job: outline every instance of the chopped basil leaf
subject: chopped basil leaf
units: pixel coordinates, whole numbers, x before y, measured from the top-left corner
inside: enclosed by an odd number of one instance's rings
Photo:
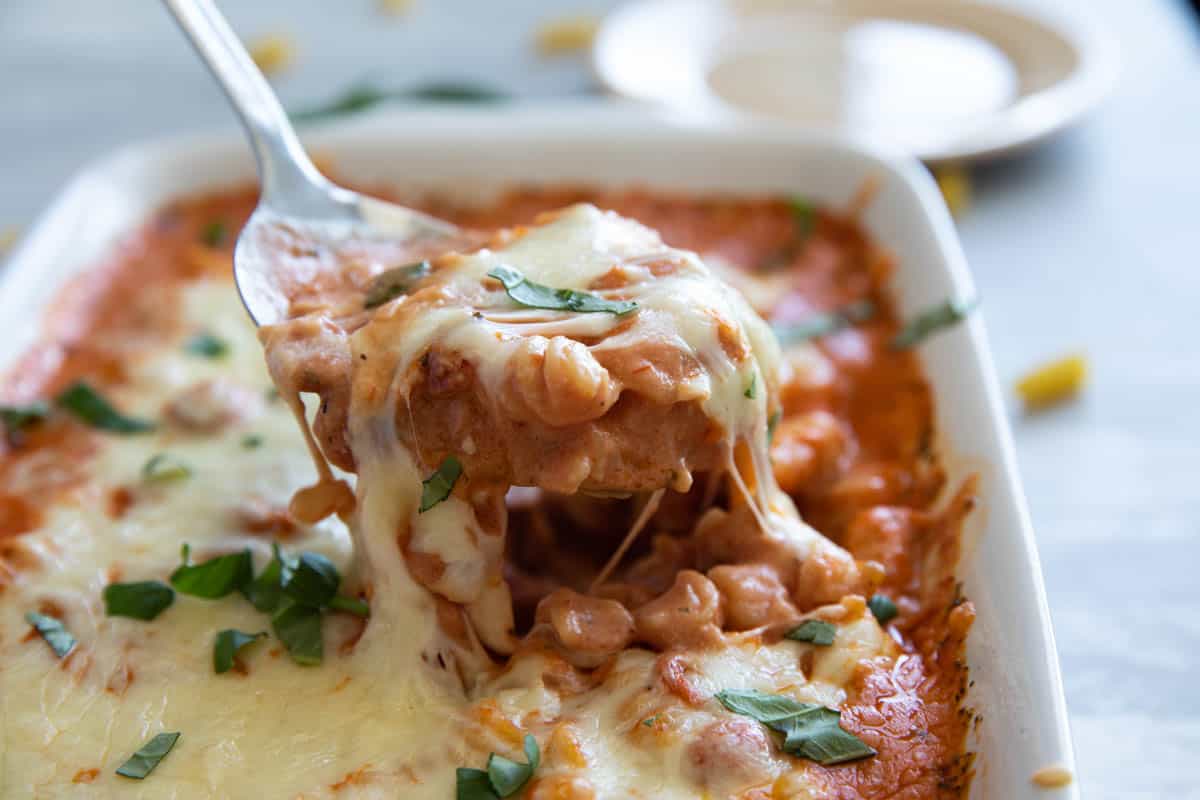
[[[717,693],[716,697],[726,708],[735,713],[750,717],[771,727],[776,730],[782,730],[777,726],[798,713],[803,713],[816,707],[814,704],[802,703],[785,696],[768,694],[752,690],[725,690]]]
[[[894,602],[887,595],[877,594],[870,598],[867,604],[869,609],[876,618],[880,625],[885,625],[892,620],[899,614],[898,609]]]
[[[526,734],[523,741],[523,747],[527,762],[523,764],[493,753],[489,755],[486,770],[460,768],[456,769],[456,800],[496,800],[513,796],[520,792],[529,781],[540,764],[540,750],[535,737]]]
[[[819,706],[788,719],[783,748],[785,752],[814,761],[822,765],[829,766],[876,755],[876,751],[853,734],[840,728],[840,711]]]
[[[444,500],[450,495],[455,484],[462,472],[462,465],[454,455],[446,457],[432,475],[423,481],[423,487],[419,513],[423,513]]]
[[[159,733],[146,743],[116,770],[116,774],[126,777],[141,780],[150,774],[175,745],[181,734],[177,732]]]
[[[105,587],[103,594],[107,615],[125,617],[147,621],[153,619],[172,604],[174,599],[174,591],[168,586],[158,581],[142,581],[127,583],[114,583]]]
[[[186,353],[211,359],[221,359],[228,354],[230,349],[228,343],[212,334],[207,332],[200,332],[189,338],[183,346]]]
[[[292,566],[285,562],[281,578],[282,589],[290,598],[303,605],[319,608],[325,606],[335,595],[340,582],[340,577],[336,568],[325,556],[316,553],[302,552]]]
[[[782,749],[787,753],[812,760],[823,765],[830,765],[875,755],[875,751],[852,734],[839,727],[840,712],[819,705],[799,702],[783,696],[767,694],[755,691],[728,690],[717,693],[716,698],[730,711],[753,718],[775,731],[784,734]]]
[[[431,102],[493,102],[507,99],[507,95],[492,88],[475,84],[452,82],[438,82],[397,90],[386,90],[363,82],[354,86],[328,103],[291,114],[292,121],[299,123],[309,122],[362,112],[386,101],[397,99],[404,99]]]
[[[322,617],[320,609],[298,603],[288,597],[284,597],[272,616],[271,623],[276,636],[284,645],[295,662],[307,666],[320,664],[323,658]]]
[[[258,611],[266,613],[273,612],[278,606],[283,595],[282,588],[282,579],[284,563],[284,558],[276,543],[272,545],[274,555],[272,559],[259,575],[242,588],[242,592]]]
[[[488,103],[509,100],[508,94],[492,87],[474,83],[445,81],[429,83],[408,88],[397,94],[402,98],[434,103]]]
[[[356,113],[367,109],[389,98],[392,94],[368,84],[362,84],[352,87],[340,96],[323,105],[290,114],[292,120],[297,123]]]
[[[227,229],[223,220],[213,220],[206,225],[201,232],[201,242],[209,247],[216,248],[221,246],[225,243],[227,236]]]
[[[332,598],[329,602],[328,606],[330,610],[336,610],[341,611],[362,617],[366,617],[370,616],[370,610],[367,602],[359,598],[339,595]]]
[[[387,270],[375,276],[368,287],[364,301],[364,307],[369,310],[384,304],[406,293],[414,283],[429,274],[431,268],[428,260]]]
[[[511,299],[527,307],[583,313],[610,313],[618,316],[630,313],[637,309],[637,303],[632,301],[612,301],[588,292],[565,289],[555,289],[530,281],[517,269],[500,264],[489,271],[488,276],[500,282]]]
[[[816,208],[808,199],[796,196],[789,199],[789,204],[795,224],[797,236],[802,239],[807,238],[812,232],[815,226],[816,216]]]
[[[267,636],[266,632],[261,632],[250,634],[234,629],[226,629],[218,633],[214,644],[213,657],[214,670],[219,675],[232,669],[237,653],[245,646],[259,639]]]
[[[493,753],[489,757],[486,768],[490,783],[499,797],[504,798],[514,795],[520,791],[530,779],[540,764],[540,752],[536,740],[532,735],[526,734],[523,741],[523,748],[528,763],[522,764]]]
[[[794,641],[810,643],[820,646],[828,646],[834,643],[836,635],[836,626],[823,620],[809,619],[787,632],[784,637]]]
[[[757,395],[757,373],[754,373],[749,384],[744,392],[744,396],[749,399],[754,399]]]
[[[131,434],[148,432],[154,430],[155,426],[152,422],[124,416],[111,406],[109,402],[84,381],[77,381],[58,395],[55,401],[58,406],[66,410],[83,422],[97,429],[123,434]]]
[[[150,484],[163,484],[185,479],[191,476],[192,472],[188,466],[165,453],[160,453],[151,457],[142,467],[141,474],[143,482]]]
[[[772,444],[774,435],[779,423],[782,418],[782,409],[777,409],[769,418],[767,428],[767,440],[768,448]]]
[[[965,319],[978,304],[978,297],[962,299],[949,299],[920,313],[903,327],[891,341],[891,349],[902,350],[912,348],[937,331],[952,326]]]
[[[456,800],[499,800],[498,796],[492,787],[490,780],[486,771],[472,768],[457,768],[456,773]]]
[[[646,727],[652,727],[661,715],[657,714],[653,716],[642,720],[642,725]]]
[[[205,562],[195,565],[188,563],[187,551],[184,552],[184,563],[173,572],[170,578],[172,586],[181,593],[209,599],[224,597],[234,590],[246,587],[252,581],[252,562],[250,550],[246,549],[240,552],[215,557]]]
[[[241,439],[241,446],[245,449],[251,450],[256,449],[262,445],[264,441],[263,436],[256,434],[246,434]]]
[[[16,406],[0,406],[0,421],[8,432],[21,431],[45,420],[49,414],[50,410],[48,404],[43,401],[35,401],[27,404]]]
[[[65,657],[76,646],[76,640],[66,629],[61,620],[35,612],[28,612],[23,616],[29,624],[34,627],[59,658]]]
[[[781,345],[788,346],[831,334],[843,329],[868,320],[875,314],[875,306],[870,300],[860,300],[829,312],[817,314],[796,324],[783,326],[772,326]]]

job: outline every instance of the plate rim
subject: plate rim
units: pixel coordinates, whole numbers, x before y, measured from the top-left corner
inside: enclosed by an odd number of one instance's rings
[[[1054,35],[1070,46],[1076,56],[1076,66],[1058,82],[1018,97],[1016,101],[993,115],[1002,124],[982,134],[968,134],[953,144],[905,153],[930,164],[992,160],[1029,149],[1081,122],[1115,90],[1121,71],[1120,49],[1114,37],[1100,25],[1079,15],[990,0],[895,0],[886,4],[893,9],[953,9],[954,14],[975,13],[1003,16]],[[653,8],[669,7],[714,9],[736,5],[735,0],[627,0],[604,16],[589,53],[589,66],[594,77],[608,93],[685,116],[695,124],[718,127],[731,126],[778,127],[793,131],[822,132],[868,142],[855,131],[834,132],[830,130],[745,111],[710,94],[703,105],[676,104],[656,93],[637,92],[616,77],[610,67],[620,30],[631,18]],[[864,0],[856,5],[886,5],[879,0]],[[875,146],[890,147],[887,143],[874,142]],[[809,2],[818,9],[825,3]]]

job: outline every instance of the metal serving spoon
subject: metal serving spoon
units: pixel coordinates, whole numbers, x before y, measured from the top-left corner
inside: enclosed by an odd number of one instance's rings
[[[333,252],[346,240],[383,239],[391,242],[454,236],[459,230],[453,225],[417,211],[369,197],[336,185],[321,175],[307,155],[276,95],[220,12],[210,0],[162,0],[222,88],[240,118],[256,158],[261,187],[259,203],[240,236],[234,254],[234,276],[243,303],[256,325],[270,325],[286,320],[289,300],[279,282],[277,253],[271,253],[269,231],[282,226],[300,234],[306,241],[328,245]]]

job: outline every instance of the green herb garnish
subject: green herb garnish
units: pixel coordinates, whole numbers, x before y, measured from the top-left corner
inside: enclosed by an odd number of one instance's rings
[[[753,373],[751,380],[744,392],[744,396],[749,399],[754,399],[757,395],[757,373]]]
[[[769,416],[767,427],[767,444],[769,448],[772,444],[774,435],[779,423],[782,418],[782,409],[778,409]]]
[[[212,248],[216,248],[221,246],[225,243],[227,236],[227,229],[223,220],[213,220],[204,226],[201,232],[200,241],[205,245]]]
[[[125,617],[147,621],[153,619],[172,604],[174,599],[174,591],[168,586],[158,581],[143,581],[139,582],[109,584],[102,592],[107,615]]]
[[[897,606],[887,595],[877,594],[870,598],[867,604],[869,609],[878,621],[880,625],[885,625],[896,617],[899,612]]]
[[[489,86],[465,82],[446,81],[444,82],[434,82],[408,88],[398,93],[399,98],[435,103],[489,103],[509,100],[509,94]]]
[[[159,733],[146,743],[116,770],[116,774],[126,777],[141,780],[150,774],[175,745],[181,734],[177,732]]]
[[[292,113],[290,118],[297,123],[309,122],[360,113],[390,100],[410,100],[446,103],[474,103],[502,101],[508,98],[506,94],[490,87],[474,84],[455,82],[438,82],[397,90],[385,90],[367,83],[359,83],[326,104]]]
[[[200,332],[189,338],[184,345],[184,350],[189,354],[211,359],[217,359],[222,358],[228,354],[230,349],[228,343],[208,332]]]
[[[456,800],[498,800],[499,797],[493,788],[486,771],[472,768],[457,768],[456,773]]]
[[[810,643],[821,646],[828,646],[834,643],[836,635],[836,626],[823,620],[809,619],[784,634],[784,638],[800,642]]]
[[[817,314],[793,325],[772,326],[780,343],[785,347],[828,335],[868,320],[875,314],[875,306],[870,300],[860,300],[829,312]]]
[[[294,122],[299,123],[352,114],[366,110],[390,98],[391,93],[367,84],[362,84],[352,87],[344,93],[325,104],[293,113],[290,116]]]
[[[522,790],[540,765],[540,750],[535,738],[527,733],[523,740],[523,749],[527,760],[524,764],[510,760],[493,752],[489,756],[485,770],[462,768],[456,769],[456,800],[493,800],[514,796]]]
[[[214,671],[219,675],[228,671],[233,667],[236,656],[243,647],[259,639],[267,636],[266,632],[261,632],[250,634],[234,629],[227,629],[219,632],[214,643],[213,658]]]
[[[375,276],[369,285],[364,300],[364,308],[372,309],[384,304],[404,294],[418,281],[429,274],[431,268],[428,260],[387,270]]]
[[[12,406],[0,406],[0,422],[8,432],[13,433],[24,430],[44,421],[48,417],[50,410],[49,405],[43,401],[34,401],[27,404]]]
[[[259,612],[271,614],[272,628],[295,662],[304,665],[319,664],[323,658],[322,619],[326,611],[340,611],[366,617],[371,613],[368,604],[359,598],[336,594],[342,580],[336,568],[328,558],[317,553],[305,552],[295,555],[284,554],[276,543],[272,543],[273,558],[258,576],[250,577],[252,567],[249,552],[244,551],[245,565],[232,569],[225,567],[221,575],[212,579],[212,587],[231,586],[229,575],[243,576],[233,578],[231,588],[238,588]]]
[[[283,597],[271,618],[272,628],[277,638],[282,642],[292,658],[296,663],[307,666],[320,664],[323,658],[322,614],[320,609],[299,603],[289,597]]]
[[[874,756],[877,752],[855,736],[840,727],[840,712],[816,704],[802,703],[780,695],[772,695],[754,691],[727,690],[717,693],[716,698],[730,711],[753,718],[775,731],[784,735],[782,748],[786,753],[808,759],[826,766]]]
[[[108,401],[85,382],[78,380],[58,395],[55,401],[57,405],[91,427],[119,434],[133,434],[153,431],[155,426],[152,422],[125,416],[116,410]]]
[[[742,715],[748,716],[779,731],[776,725],[799,713],[803,713],[813,708],[814,704],[802,703],[781,695],[773,695],[751,690],[726,690],[717,693],[716,698],[729,710]]]
[[[281,577],[281,585],[284,593],[297,602],[303,605],[320,608],[328,604],[334,597],[340,582],[340,576],[335,566],[326,557],[316,553],[304,552],[290,565],[285,562]]]
[[[264,441],[263,437],[258,434],[246,434],[241,439],[241,446],[245,449],[251,450],[256,449],[262,445]]]
[[[449,497],[454,486],[462,472],[462,465],[456,457],[452,455],[445,458],[434,473],[422,483],[423,489],[418,513],[423,513]]]
[[[334,596],[329,602],[328,607],[331,610],[336,610],[362,617],[366,617],[370,616],[370,612],[369,605],[363,600],[359,598],[342,595]]]
[[[23,616],[29,624],[34,627],[59,658],[65,657],[76,646],[76,640],[66,629],[62,621],[56,618],[35,612],[28,612]]]
[[[788,202],[795,223],[797,238],[804,239],[810,236],[815,226],[816,216],[816,209],[813,203],[804,197],[792,196]]]
[[[848,762],[876,755],[876,751],[853,734],[840,727],[840,711],[817,705],[813,710],[791,717],[785,732],[783,747],[785,752],[805,758],[826,766]]]
[[[144,483],[154,485],[169,483],[185,479],[191,476],[192,472],[189,466],[165,453],[160,453],[151,457],[142,467],[141,476]]]
[[[248,586],[252,579],[252,558],[249,549],[236,553],[218,556],[196,565],[190,564],[188,547],[185,543],[183,553],[183,564],[174,571],[170,578],[171,585],[181,593],[208,599],[214,599],[226,596],[233,591]]]
[[[903,327],[891,341],[891,348],[895,350],[909,349],[919,344],[935,332],[954,325],[965,319],[978,305],[978,297],[962,299],[950,299],[920,313]]]
[[[277,608],[283,595],[282,584],[284,565],[284,557],[277,544],[272,543],[273,557],[263,571],[243,588],[242,592],[258,611],[266,613],[271,613]],[[294,565],[294,559],[290,560]]]
[[[511,299],[526,307],[582,313],[610,313],[619,316],[633,312],[638,307],[636,302],[623,300],[612,301],[588,292],[566,289],[555,289],[529,280],[517,269],[504,265],[498,265],[488,272],[488,276],[500,282]]]

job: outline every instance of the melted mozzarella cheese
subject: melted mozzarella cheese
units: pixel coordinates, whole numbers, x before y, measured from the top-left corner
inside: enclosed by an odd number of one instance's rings
[[[355,634],[352,620],[331,615],[325,623],[326,659],[320,667],[297,666],[274,638],[246,649],[247,675],[213,673],[212,645],[219,630],[270,631],[269,619],[236,594],[216,601],[177,595],[174,604],[151,622],[105,616],[101,592],[108,581],[164,580],[179,563],[180,545],[189,542],[196,558],[250,546],[259,570],[269,558],[269,540],[236,532],[235,509],[247,500],[285,507],[292,492],[312,479],[312,465],[290,414],[282,403],[263,404],[256,416],[217,436],[185,437],[166,432],[143,436],[107,436],[90,472],[96,477],[76,503],[67,498],[47,516],[45,527],[21,539],[40,558],[40,567],[20,572],[0,604],[0,698],[3,728],[0,797],[122,797],[167,798],[331,796],[331,786],[360,768],[370,777],[338,796],[394,798],[396,789],[420,782],[431,798],[453,795],[452,730],[461,698],[398,660],[408,649],[395,645],[419,634],[417,627],[374,626],[348,657],[339,656],[338,646]],[[197,286],[188,296],[186,319],[231,343],[230,357],[217,361],[183,355],[177,343],[141,368],[120,404],[153,418],[167,399],[196,380],[215,377],[235,380],[258,394],[269,389],[260,348],[230,285]],[[157,452],[167,452],[193,468],[189,480],[138,491],[139,498],[122,518],[113,520],[103,510],[106,491],[120,485],[138,486],[142,464]],[[66,625],[79,642],[69,658],[60,662],[39,638],[28,639],[23,614],[48,600],[63,608]],[[344,526],[330,519],[283,542],[288,551],[311,550],[328,555],[346,576],[350,563],[350,541]],[[116,776],[113,771],[148,739],[160,731],[180,731],[180,742],[143,783]],[[421,609],[422,592],[393,623],[417,626],[428,621]],[[263,438],[263,446],[248,451],[240,440],[251,431]]]
[[[515,656],[499,675],[478,640],[452,641],[438,623],[437,600],[409,574],[397,537],[403,530],[416,550],[438,555],[449,566],[445,596],[465,605],[475,629],[487,629],[481,614],[512,618],[505,585],[490,572],[499,554],[481,553],[473,510],[455,495],[426,515],[416,514],[423,474],[393,429],[404,370],[434,339],[475,356],[497,376],[505,358],[504,326],[571,335],[603,335],[616,321],[608,314],[560,315],[514,311],[498,287],[480,288],[491,265],[506,263],[547,286],[583,288],[617,262],[665,252],[685,263],[680,274],[634,286],[643,333],[674,337],[706,367],[696,384],[679,389],[699,399],[732,439],[763,442],[766,390],[748,403],[746,386],[774,372],[779,350],[763,324],[736,293],[715,282],[693,255],[667,250],[652,231],[581,205],[503,249],[462,258],[454,276],[488,313],[488,327],[470,324],[467,308],[436,309],[407,325],[404,337],[372,338],[369,326],[355,335],[355,348],[372,351],[371,367],[391,361],[384,394],[378,381],[356,381],[348,432],[358,467],[353,538],[336,519],[302,529],[284,547],[325,553],[349,579],[370,587],[372,617],[355,645],[356,621],[332,614],[325,622],[326,657],[316,668],[295,665],[274,638],[246,649],[247,674],[212,672],[212,643],[219,630],[269,631],[269,620],[237,595],[214,601],[178,595],[173,606],[151,622],[105,617],[100,597],[109,580],[166,580],[187,541],[197,557],[250,546],[260,570],[269,556],[268,540],[238,532],[230,516],[248,500],[286,506],[290,492],[312,480],[305,444],[284,403],[263,404],[253,417],[216,436],[187,438],[165,431],[145,436],[105,437],[83,497],[65,500],[23,542],[43,563],[18,575],[0,610],[0,702],[4,703],[0,795],[16,797],[372,797],[451,798],[457,766],[482,767],[491,749],[519,757],[519,731],[537,733],[545,754],[538,778],[569,774],[586,777],[600,798],[648,796],[682,800],[698,796],[686,748],[713,721],[730,717],[714,700],[693,708],[660,687],[656,653],[624,651],[601,686],[566,696],[548,684],[541,655]],[[894,649],[869,616],[840,630],[835,647],[736,645],[686,656],[700,691],[755,687],[837,707],[845,698],[849,660]],[[166,399],[198,379],[224,377],[258,392],[269,386],[259,348],[231,286],[198,284],[189,292],[185,319],[231,342],[232,355],[221,362],[188,357],[173,343],[140,370],[120,402],[133,411],[156,417]],[[135,483],[147,458],[164,451],[193,466],[190,480],[142,492],[127,514],[116,520],[99,510],[108,487]],[[79,647],[62,663],[39,639],[27,640],[22,614],[49,599],[60,606]],[[132,782],[113,773],[127,756],[160,731],[179,731],[181,741],[144,782]],[[713,319],[696,309],[714,310],[744,330],[755,356],[736,366],[723,355]],[[790,769],[787,759],[774,752],[765,768],[770,776]],[[239,442],[250,431],[263,436],[264,446],[246,451]],[[799,668],[803,649],[814,650],[812,679]],[[754,447],[759,475],[769,476],[761,447]],[[559,736],[575,743],[567,755],[557,746]],[[668,722],[644,724],[658,713]]]

